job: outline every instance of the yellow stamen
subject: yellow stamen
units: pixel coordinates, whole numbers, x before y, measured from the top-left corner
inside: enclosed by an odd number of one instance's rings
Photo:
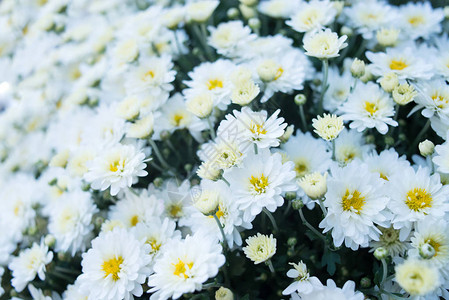
[[[223,82],[221,80],[217,79],[210,79],[206,84],[209,90],[212,90],[216,88],[223,88]]]
[[[181,274],[184,278],[185,279],[189,278],[189,277],[186,273],[188,267],[189,271],[193,266],[193,262],[185,264],[181,259],[178,258],[178,263],[176,264],[172,264],[175,268],[173,274],[177,276],[181,276]],[[187,265],[187,268],[186,267]]]
[[[354,190],[352,193],[347,189],[344,196],[342,198],[342,206],[344,211],[352,211],[358,214],[360,214],[366,201],[364,196],[363,198],[358,190]]]
[[[432,196],[424,189],[420,188],[416,188],[412,190],[410,190],[407,194],[407,195],[405,203],[410,209],[416,212],[429,207],[432,207]]]
[[[409,66],[408,65],[408,64],[401,59],[399,60],[393,60],[391,61],[389,66],[391,70],[402,70]]]
[[[367,101],[365,101],[365,109],[372,117],[378,110],[378,108],[376,103],[372,103]]]
[[[119,278],[118,273],[119,273],[121,269],[120,267],[124,260],[120,255],[118,258],[113,258],[109,260],[104,262],[102,266],[102,270],[103,270],[105,274],[104,278],[109,277],[107,276],[112,275],[112,279],[116,282]]]
[[[255,191],[259,194],[265,193],[266,189],[268,186],[268,178],[263,175],[263,172],[260,177],[257,177],[251,176],[250,180],[249,180]]]
[[[139,217],[136,215],[132,216],[132,217],[130,221],[130,223],[132,227],[136,226],[139,221]]]

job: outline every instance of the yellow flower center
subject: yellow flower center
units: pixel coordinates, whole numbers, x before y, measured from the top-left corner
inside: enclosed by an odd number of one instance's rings
[[[303,160],[300,160],[295,162],[295,170],[297,174],[297,176],[301,177],[307,174],[309,170],[307,162]]]
[[[182,205],[178,204],[172,204],[167,207],[168,214],[173,218],[179,218],[182,214]]]
[[[262,175],[259,177],[257,177],[251,176],[250,180],[249,180],[256,193],[259,194],[265,193],[266,189],[268,186],[269,182],[267,177],[263,175],[263,172]]]
[[[352,193],[347,189],[344,196],[342,198],[342,202],[343,210],[346,211],[351,211],[360,214],[366,201],[364,196],[363,198],[358,190],[354,190]]]
[[[133,215],[130,221],[130,223],[132,227],[136,226],[139,221],[139,217],[137,215]]]
[[[223,82],[221,80],[217,79],[210,79],[206,84],[209,90],[212,90],[218,88],[223,88]]]
[[[256,124],[252,123],[250,129],[251,132],[254,133],[258,134],[258,135],[262,134],[266,134],[268,130],[264,129],[264,125],[262,124]]]
[[[119,278],[118,273],[119,273],[121,269],[120,267],[124,260],[120,255],[118,258],[113,258],[107,261],[104,261],[103,266],[102,264],[102,269],[105,273],[104,278],[109,277],[107,276],[112,275],[112,279],[116,282]]]
[[[378,107],[376,103],[372,103],[372,102],[365,101],[365,110],[372,116],[378,111]]]
[[[388,177],[384,174],[381,172],[379,173],[380,177],[381,178],[387,181],[389,181]]]
[[[110,164],[109,168],[111,172],[115,172],[119,170],[119,168],[122,169],[124,168],[124,161],[122,160],[118,160],[114,161],[114,162]]]
[[[410,24],[414,27],[416,27],[425,23],[425,18],[424,20],[423,16],[417,15],[419,16],[414,16],[409,18],[408,20],[409,24]]]
[[[218,210],[215,214],[219,219],[225,215],[225,214],[222,209],[221,206],[221,205],[218,206]],[[210,215],[209,218],[213,218],[213,215]]]
[[[147,71],[147,72],[143,74],[142,79],[143,81],[147,81],[153,79],[155,76],[155,74],[153,70],[151,70]]]
[[[432,246],[435,251],[435,256],[437,255],[439,250],[440,250],[441,244],[439,242],[432,239],[427,239],[425,242],[431,246]]]
[[[393,60],[390,62],[390,66],[389,66],[391,70],[402,70],[409,66],[408,65],[405,61],[401,59],[399,60]]]
[[[180,259],[178,257],[178,263],[174,264],[172,264],[175,268],[173,274],[177,276],[183,276],[185,280],[186,279],[190,277],[186,274],[187,268],[190,270],[193,266],[193,262],[187,264]]]
[[[431,97],[434,102],[437,106],[438,108],[443,109],[449,104],[449,99],[445,98],[444,96],[437,92],[435,92]]]
[[[184,117],[182,114],[175,114],[173,117],[173,122],[175,126],[180,126],[180,124]]]
[[[405,203],[410,209],[416,212],[421,210],[432,206],[432,196],[424,189],[420,188],[416,188],[412,190],[411,190],[407,193],[407,197]]]
[[[151,237],[147,239],[146,243],[150,245],[152,249],[151,253],[155,253],[158,252],[161,246],[161,242],[160,244],[157,239],[153,237]]]
[[[276,71],[276,73],[274,79],[275,80],[279,79],[282,75],[284,71],[282,67],[279,67]]]

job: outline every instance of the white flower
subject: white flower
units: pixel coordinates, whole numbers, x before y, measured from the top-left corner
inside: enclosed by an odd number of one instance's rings
[[[150,300],[163,300],[171,298],[177,299],[185,293],[190,293],[201,290],[203,283],[209,278],[216,276],[220,268],[225,262],[225,258],[222,253],[222,247],[212,238],[199,232],[192,236],[188,235],[184,240],[172,240],[167,245],[166,250],[159,259],[156,260],[154,267],[154,273],[148,278],[148,285],[152,288],[147,292],[152,293]]]
[[[368,152],[369,150],[373,148],[373,145],[365,145],[365,139],[362,134],[354,130],[348,130],[344,129],[341,133],[335,140],[335,155],[337,162],[344,165],[350,162],[356,158],[362,158],[363,154]]]
[[[412,296],[424,296],[429,293],[435,290],[440,284],[440,280],[437,268],[430,266],[426,261],[411,259],[409,259],[401,264],[395,267],[395,279],[398,284],[408,293]]]
[[[204,0],[202,1],[190,2],[187,6],[186,8],[187,16],[186,16],[188,20],[191,20],[197,22],[203,22],[207,20],[212,14],[216,8],[219,4],[219,0]]]
[[[424,117],[429,118],[433,117],[435,115],[441,118],[449,118],[449,86],[445,80],[437,79],[430,81],[421,81],[415,85],[418,93],[414,100],[418,104],[410,113],[410,114],[422,108],[423,108],[421,113]]]
[[[317,172],[314,173],[305,175],[305,176],[298,181],[298,185],[303,189],[307,196],[311,198],[312,199],[318,199],[322,197],[326,193],[327,189],[327,174],[326,172],[324,176]]]
[[[323,105],[326,110],[330,112],[335,112],[338,107],[346,101],[349,95],[351,87],[349,83],[352,79],[351,73],[346,71],[340,74],[339,70],[334,66],[330,66],[328,72],[328,87],[325,93],[323,101]]]
[[[138,241],[133,236],[124,229],[117,228],[112,231],[101,233],[97,238],[92,241],[92,248],[82,255],[82,273],[78,278],[80,286],[80,290],[88,295],[88,299],[124,299],[126,300],[133,299],[133,296],[141,296],[143,292],[142,285],[151,271],[147,267],[150,257],[145,249],[149,246]]]
[[[186,103],[186,107],[188,111],[192,113],[196,116],[200,118],[204,118],[208,117],[211,113],[213,108],[213,98],[211,94],[209,93],[204,92],[191,97]]]
[[[103,191],[110,187],[111,187],[110,194],[115,196],[121,190],[137,182],[137,176],[146,176],[148,173],[144,170],[147,165],[143,162],[145,158],[145,154],[139,151],[132,145],[128,145],[116,144],[113,148],[106,149],[90,162],[88,162],[88,171],[84,176],[85,180],[91,183],[92,188]]]
[[[337,33],[333,32],[327,28],[328,29],[318,31],[311,33],[306,34],[303,41],[304,45],[303,46],[306,51],[305,55],[316,57],[322,59],[326,59],[335,57],[339,56],[339,51],[344,48],[349,44],[345,43],[347,36],[338,37]]]
[[[388,204],[388,207],[394,215],[392,221],[394,229],[400,229],[400,239],[403,240],[408,236],[412,228],[413,222],[429,218],[442,217],[449,209],[449,204],[447,199],[449,192],[449,187],[441,185],[439,174],[430,175],[428,168],[420,168],[416,171],[411,167],[404,167],[401,171],[392,176],[387,183],[388,194],[391,199]]]
[[[260,1],[258,6],[258,10],[262,13],[271,17],[276,18],[287,18],[291,15],[292,11],[295,11],[301,2],[300,0],[269,0],[267,1]]]
[[[378,240],[380,232],[374,224],[385,225],[387,220],[387,214],[385,210],[388,198],[384,196],[382,192],[383,182],[377,175],[370,172],[367,166],[355,161],[343,168],[335,167],[331,168],[331,176],[328,180],[328,190],[325,196],[324,204],[328,209],[328,213],[319,225],[326,232],[332,230],[332,235],[335,246],[339,247],[344,241],[346,246],[356,251],[359,247],[367,247],[370,240]]]
[[[341,131],[344,129],[343,120],[342,118],[335,115],[328,114],[324,114],[322,117],[318,116],[312,120],[312,124],[315,133],[325,140],[329,141],[333,140],[338,137]]]
[[[69,250],[73,257],[78,250],[85,251],[88,238],[91,236],[91,231],[93,230],[92,217],[98,210],[93,202],[89,193],[78,190],[74,190],[76,191],[64,193],[55,204],[52,204],[50,216],[50,221],[48,227],[49,233],[53,235],[56,240],[56,251],[68,252]]]
[[[269,260],[276,252],[276,240],[272,234],[269,236],[257,233],[257,235],[248,237],[246,240],[247,246],[242,248],[247,258],[251,260],[256,264]]]
[[[420,152],[421,155],[425,157],[430,156],[434,153],[435,146],[432,142],[427,139],[418,144],[418,148]]]
[[[431,35],[441,32],[441,23],[444,19],[444,11],[440,8],[432,8],[431,4],[427,2],[422,3],[408,3],[405,5],[400,6],[400,13],[398,22],[402,32],[410,38],[415,39],[421,38],[428,39]]]
[[[294,191],[298,188],[293,180],[296,176],[293,163],[291,162],[282,163],[281,155],[277,153],[271,155],[268,149],[261,149],[258,154],[248,154],[239,167],[235,167],[225,172],[223,176],[230,183],[230,187],[235,197],[235,201],[238,205],[239,209],[243,211],[243,221],[250,222],[265,208],[272,212],[278,207],[282,205],[284,200],[281,194],[288,191]]]
[[[364,154],[362,159],[364,163],[368,165],[369,170],[379,175],[379,177],[386,181],[394,174],[402,172],[403,169],[409,167],[410,163],[407,161],[405,156],[399,157],[398,153],[392,148],[385,150],[378,154],[375,150]]]
[[[394,116],[394,109],[393,102],[387,93],[380,89],[378,85],[371,82],[365,83],[367,84],[361,83],[356,87],[347,100],[339,109],[343,113],[341,117],[345,120],[350,120],[351,122],[349,127],[357,129],[360,132],[367,128],[375,128],[382,134],[386,134],[388,130],[388,125],[392,126],[396,126],[399,124],[391,118]]]
[[[322,285],[319,287],[315,287],[313,292],[307,294],[299,293],[301,300],[330,300],[328,299],[337,300],[364,300],[364,295],[360,292],[355,291],[355,283],[352,281],[348,281],[344,284],[342,288],[338,288],[335,283],[332,279],[328,279],[326,287]]]
[[[297,292],[303,294],[308,294],[315,290],[313,289],[318,288],[322,286],[322,285],[318,278],[314,276],[310,277],[307,267],[301,260],[298,264],[292,263],[288,263],[294,267],[287,272],[287,276],[294,279],[294,282],[289,285],[282,293],[284,295],[288,295]]]
[[[43,241],[41,241],[40,245],[36,243],[33,243],[32,247],[24,250],[20,252],[19,256],[13,258],[8,266],[12,273],[12,278],[11,283],[16,291],[21,292],[26,286],[30,282],[38,275],[40,280],[45,280],[45,266],[51,262],[53,258],[53,252],[48,252],[48,247],[44,245]]]
[[[440,172],[445,173],[449,173],[449,143],[445,142],[444,144],[435,146],[435,151],[436,153],[432,159],[433,163],[437,166],[437,170]]]
[[[334,19],[337,13],[337,11],[331,1],[325,0],[323,1],[313,0],[309,2],[301,2],[298,6],[295,13],[293,15],[290,20],[286,21],[286,24],[292,27],[295,31],[302,32],[307,32],[320,29],[330,24]]]
[[[387,228],[379,226],[378,228],[381,232],[381,234],[378,241],[371,241],[370,244],[371,249],[370,252],[382,248],[392,257],[395,257],[399,255],[403,255],[409,247],[409,243],[399,239],[399,230],[395,229],[392,227]]]

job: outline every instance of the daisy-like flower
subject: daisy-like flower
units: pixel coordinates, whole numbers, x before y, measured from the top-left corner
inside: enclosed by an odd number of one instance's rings
[[[98,210],[96,206],[93,202],[89,193],[77,190],[71,192],[67,192],[62,195],[56,203],[52,203],[51,207],[50,220],[48,227],[49,233],[55,237],[56,241],[55,251],[60,252],[68,252],[69,250],[73,257],[78,250],[85,251],[87,241],[90,236],[94,226],[91,221],[93,216]]]
[[[149,245],[140,242],[124,229],[118,228],[108,232],[102,233],[92,241],[92,248],[82,255],[82,273],[78,278],[80,286],[80,291],[88,295],[88,299],[124,299],[126,300],[133,299],[133,296],[141,296],[143,292],[142,285],[151,271],[147,266],[151,259],[146,249]]]
[[[243,161],[240,167],[235,167],[225,172],[223,176],[229,183],[239,209],[243,211],[243,221],[250,222],[265,208],[272,212],[278,207],[282,205],[284,201],[282,193],[296,190],[297,186],[294,181],[296,174],[294,171],[294,164],[291,162],[282,163],[282,156],[278,153],[271,154],[268,149],[263,149],[257,154],[248,154]]]
[[[399,230],[395,229],[392,227],[387,228],[379,226],[378,228],[381,232],[381,234],[378,241],[371,241],[369,246],[373,248],[369,251],[376,251],[374,250],[381,247],[387,250],[389,256],[395,257],[399,255],[403,255],[408,248],[408,244],[403,241],[400,241],[399,236]]]
[[[276,240],[272,234],[269,236],[257,233],[257,235],[248,237],[246,240],[247,246],[243,247],[243,250],[247,258],[248,258],[254,262],[254,264],[258,264],[266,261],[270,259],[276,252]]]
[[[335,140],[335,158],[340,164],[344,165],[349,163],[356,158],[362,158],[363,155],[373,149],[373,145],[365,145],[365,139],[362,133],[360,133],[355,130],[348,130],[344,129],[341,133]]]
[[[402,32],[404,33],[412,39],[422,38],[427,39],[433,35],[441,31],[441,23],[444,19],[444,13],[442,8],[432,8],[431,4],[427,2],[422,3],[410,3],[400,6],[399,11],[400,12],[398,22]]]
[[[45,266],[51,262],[53,258],[53,252],[49,252],[47,247],[41,240],[41,244],[33,243],[32,247],[24,250],[20,252],[19,256],[13,258],[8,266],[12,273],[12,278],[11,283],[16,291],[21,292],[26,286],[30,282],[37,276],[38,276],[40,280],[45,280]]]
[[[275,111],[268,119],[266,110],[255,112],[248,107],[243,107],[240,112],[236,110],[233,111],[234,116],[229,114],[225,117],[227,118],[221,122],[217,130],[217,135],[221,135],[228,130],[229,134],[233,133],[239,142],[239,146],[243,151],[253,144],[257,145],[258,148],[278,147],[280,143],[279,139],[284,133],[284,129],[288,126],[284,122],[284,118],[278,118],[280,110]]]
[[[395,73],[399,79],[429,79],[432,75],[432,65],[428,63],[420,56],[415,54],[417,50],[409,46],[396,48],[387,48],[385,52],[379,52],[375,53],[367,51],[365,56],[372,62],[371,71],[372,74],[378,76],[383,76],[390,73]]]
[[[312,125],[315,133],[325,140],[330,141],[338,137],[341,131],[344,129],[343,120],[342,118],[335,115],[328,114],[324,114],[323,117],[319,116],[312,120]]]
[[[321,30],[306,34],[303,41],[304,45],[303,46],[306,51],[305,53],[306,55],[316,57],[320,59],[327,59],[339,56],[339,51],[344,48],[349,44],[345,43],[347,36],[345,35],[338,37],[337,33],[333,32],[328,28],[324,30]]]
[[[449,173],[449,143],[445,142],[444,144],[435,146],[435,148],[434,149],[436,153],[432,159],[433,163],[437,166],[437,171],[444,173]]]
[[[303,190],[308,197],[314,200],[321,198],[327,191],[327,172],[323,175],[317,172],[305,175],[304,177],[298,180],[298,184]]]
[[[300,299],[303,300],[326,300],[330,299],[335,300],[363,300],[364,296],[361,292],[355,291],[355,283],[352,281],[348,281],[344,284],[342,288],[338,288],[335,283],[332,279],[328,279],[325,286],[321,284],[321,287],[314,288],[313,292],[307,294],[299,293]]]
[[[438,269],[430,265],[427,261],[413,259],[409,259],[401,264],[395,267],[395,281],[408,293],[412,296],[424,296],[430,293],[436,289],[440,284],[440,277],[438,273]]]
[[[177,299],[185,293],[190,293],[201,290],[203,283],[209,278],[216,276],[220,268],[225,262],[225,258],[222,253],[222,248],[214,239],[207,235],[198,232],[192,236],[188,235],[184,240],[178,240],[174,239],[170,241],[161,257],[156,260],[154,267],[154,273],[148,278],[148,284],[151,288],[148,292],[153,293],[150,297],[151,300],[165,300],[170,298]]]
[[[145,154],[132,145],[128,145],[116,144],[116,145],[99,153],[98,156],[88,163],[88,172],[84,175],[84,179],[91,183],[91,188],[103,191],[110,187],[111,187],[110,192],[112,196],[117,195],[119,191],[136,183],[139,176],[146,176],[148,173],[144,170],[147,166],[144,162]]]
[[[427,258],[427,262],[448,272],[449,252],[449,227],[447,222],[443,219],[439,219],[437,220],[424,220],[417,222],[413,236],[411,237],[412,249],[408,251],[409,257],[419,259],[424,246],[431,246],[434,252],[433,257]]]
[[[414,100],[417,104],[410,113],[411,114],[418,110],[423,109],[421,113],[425,118],[431,118],[436,115],[441,118],[449,118],[449,86],[444,80],[440,79],[436,79],[431,81],[424,81],[420,82],[415,85],[418,93]]]
[[[281,154],[285,155],[288,160],[294,162],[295,165],[294,169],[298,178],[300,178],[306,175],[314,172],[318,172],[322,173],[328,170],[331,164],[331,154],[327,148],[326,142],[321,139],[317,139],[312,136],[310,132],[304,133],[297,129],[296,135],[292,136],[287,142],[281,145]]]
[[[441,184],[439,174],[430,175],[428,168],[420,168],[416,171],[411,167],[407,167],[390,177],[386,186],[390,200],[387,206],[394,215],[392,221],[394,229],[400,229],[400,239],[404,240],[409,234],[415,221],[431,218],[441,218],[449,209],[449,204],[447,200],[449,193],[449,187]]]
[[[320,29],[329,24],[333,21],[337,13],[337,11],[331,1],[326,0],[322,1],[314,0],[309,2],[302,2],[298,5],[296,13],[292,16],[290,20],[286,21],[286,24],[292,27],[295,31],[300,32],[307,32]]]
[[[388,199],[382,192],[383,182],[377,175],[370,172],[365,164],[354,161],[344,168],[336,167],[331,168],[331,175],[328,181],[328,190],[325,196],[324,204],[328,209],[327,215],[319,225],[326,232],[332,230],[332,235],[335,246],[340,247],[344,241],[346,246],[356,251],[359,247],[367,247],[370,240],[379,240],[380,230],[374,225],[376,224],[385,226],[388,219],[385,209]]]
[[[365,153],[362,159],[365,164],[367,164],[370,171],[378,174],[380,178],[385,179],[383,180],[388,181],[390,177],[399,172],[400,173],[402,169],[410,166],[410,163],[407,161],[405,156],[399,157],[398,153],[394,149],[390,148],[391,149],[384,150],[379,154],[375,151]]]
[[[329,85],[325,93],[323,101],[323,105],[326,110],[332,112],[336,111],[337,108],[346,101],[350,93],[351,86],[347,83],[353,81],[352,76],[350,72],[346,71],[340,75],[339,69],[333,66],[329,68],[328,81]]]
[[[393,126],[398,126],[397,122],[391,118],[394,114],[394,109],[393,102],[387,93],[384,92],[377,84],[370,82],[364,84],[362,83],[357,86],[351,94],[348,99],[339,109],[343,113],[341,117],[345,120],[352,121],[349,126],[356,129],[360,132],[367,128],[375,128],[382,134],[386,134],[388,130],[388,125]]]
[[[303,294],[308,294],[312,292],[316,287],[321,287],[322,285],[318,278],[314,276],[310,277],[306,264],[304,264],[301,260],[298,264],[294,263],[288,263],[294,267],[287,272],[287,276],[296,280],[288,286],[282,293],[284,295],[288,295],[297,292]]]
[[[139,223],[150,221],[153,218],[158,217],[163,210],[163,205],[159,199],[154,195],[149,196],[147,191],[143,190],[137,193],[127,190],[125,193],[125,197],[110,208],[109,215],[109,220],[119,220],[124,224],[126,228],[131,228],[135,226]]]

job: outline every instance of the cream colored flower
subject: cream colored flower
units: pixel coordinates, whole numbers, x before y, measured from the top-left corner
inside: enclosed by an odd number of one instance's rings
[[[202,190],[200,194],[193,198],[193,204],[199,211],[205,215],[211,215],[215,214],[218,209],[219,201],[219,192],[220,191],[211,189],[209,190]]]
[[[247,246],[243,248],[245,255],[256,264],[269,260],[276,252],[276,240],[272,234],[269,236],[258,233],[256,236],[252,236],[246,239]]]
[[[381,78],[379,82],[383,90],[384,90],[389,93],[393,91],[399,84],[399,82],[398,78],[396,74],[392,72],[391,72],[389,73],[388,73]]]
[[[413,296],[423,296],[431,292],[437,288],[440,284],[438,269],[421,260],[415,260],[409,259],[402,264],[395,267],[395,278],[399,285],[408,293]]]
[[[323,196],[327,191],[327,175],[329,174],[325,173],[326,174],[322,175],[318,172],[314,172],[314,173],[306,175],[299,180],[298,184],[311,199],[317,199]]]
[[[192,97],[186,102],[186,106],[187,110],[194,114],[196,116],[200,118],[204,118],[208,117],[211,113],[213,108],[213,98],[211,94],[212,93],[202,92]]]
[[[397,42],[400,31],[401,30],[395,29],[389,29],[381,28],[381,29],[377,31],[376,36],[378,43],[382,46],[387,47],[394,46]]]
[[[407,83],[403,83],[395,87],[392,93],[393,100],[398,104],[401,105],[405,105],[413,101],[417,94],[413,86],[412,86]]]
[[[303,42],[305,42],[303,46],[306,51],[305,55],[316,57],[322,59],[326,59],[340,56],[339,55],[339,51],[344,48],[349,44],[345,43],[347,36],[338,37],[337,33],[333,32],[327,28],[328,29],[313,32],[305,35]]]
[[[252,80],[248,80],[235,85],[235,86],[232,92],[231,97],[232,102],[238,104],[242,106],[249,104],[250,102],[256,98],[260,91],[259,85],[255,84]]]
[[[343,122],[342,118],[335,115],[328,114],[324,114],[323,117],[319,116],[315,119],[312,120],[312,125],[315,129],[314,132],[318,134],[322,138],[326,140],[330,141],[336,138],[344,128]]]
[[[151,136],[153,132],[154,120],[153,114],[151,112],[150,114],[143,118],[136,121],[129,126],[126,136],[132,138],[139,138],[141,139],[146,138]]]

